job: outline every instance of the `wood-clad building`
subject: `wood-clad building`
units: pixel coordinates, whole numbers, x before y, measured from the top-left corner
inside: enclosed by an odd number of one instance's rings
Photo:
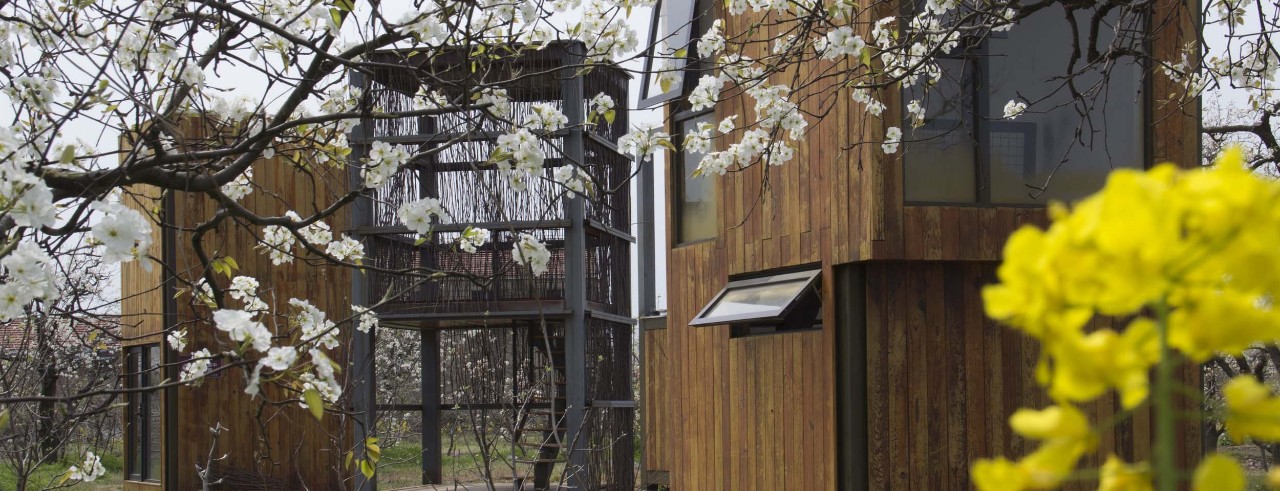
[[[211,469],[209,482],[224,481],[213,489],[340,489],[350,474],[342,471],[342,460],[350,440],[345,423],[332,414],[319,421],[295,403],[260,405],[264,396],[277,401],[289,398],[279,389],[263,383],[263,394],[254,400],[244,393],[246,383],[242,369],[232,369],[210,375],[199,387],[180,386],[129,396],[126,414],[125,490],[172,489],[202,489],[197,467]],[[335,319],[345,319],[350,311],[351,270],[308,263],[300,259],[276,267],[258,245],[261,229],[236,225],[230,219],[213,228],[198,228],[215,215],[216,203],[203,194],[175,192],[161,194],[154,188],[131,188],[122,201],[150,218],[154,241],[148,254],[165,262],[145,269],[140,261],[123,264],[121,276],[123,343],[126,353],[125,386],[144,387],[177,380],[182,366],[201,347],[219,353],[209,309],[192,301],[189,284],[204,275],[192,243],[192,234],[203,233],[203,250],[212,259],[230,257],[240,266],[235,273],[259,279],[261,296],[276,310],[285,311],[289,297],[305,298]],[[280,216],[289,210],[311,210],[345,190],[346,169],[339,167],[332,173],[316,167],[309,175],[298,172],[287,160],[292,152],[282,152],[252,164],[256,189],[239,203],[261,216]],[[184,122],[182,145],[200,146],[204,139],[217,137],[211,128],[191,119]],[[180,354],[166,347],[164,333],[183,329],[188,333],[188,347]],[[328,353],[337,363],[346,360],[341,349]],[[344,230],[341,216],[327,222],[336,230]],[[225,288],[229,279],[219,273],[216,280]],[[227,430],[216,436],[210,430],[219,425]]]
[[[989,40],[971,85],[977,95],[965,113],[947,116],[947,108],[927,107],[930,122],[912,131],[903,110],[911,87],[884,91],[877,96],[888,106],[882,118],[871,117],[843,92],[834,97],[793,96],[807,113],[827,116],[813,121],[793,160],[781,166],[756,165],[722,176],[690,177],[699,157],[685,152],[667,156],[667,211],[667,319],[642,331],[642,380],[643,482],[679,490],[726,489],[969,489],[969,464],[978,457],[1020,457],[1036,446],[1010,433],[1006,419],[1018,407],[1044,407],[1050,403],[1034,379],[1038,343],[985,317],[979,290],[993,281],[1006,237],[1022,224],[1046,225],[1046,201],[1077,198],[1099,187],[1112,165],[1148,166],[1165,160],[1195,165],[1200,159],[1196,106],[1169,101],[1180,90],[1157,70],[1135,64],[1114,75],[1106,122],[1117,139],[1092,150],[1081,149],[1060,169],[1062,124],[1044,113],[1006,121],[995,112],[1011,98],[1036,95],[1027,73],[1071,44],[1058,47],[1036,45],[1061,27],[1036,13],[1006,36]],[[817,270],[816,289],[821,305],[815,327],[777,325],[774,333],[723,324],[692,326],[716,308],[705,309],[726,286],[800,270]],[[1142,27],[1155,35],[1150,47],[1158,59],[1179,59],[1184,42],[1192,39],[1196,5],[1160,0]],[[1152,415],[1139,409],[1128,422],[1103,435],[1099,450],[1081,465],[1095,468],[1111,452],[1132,461],[1150,455]],[[709,113],[684,110],[676,87],[667,130],[678,135],[699,122],[716,122],[733,115],[748,121],[750,100],[731,93]],[[719,7],[668,0],[660,6],[667,25],[680,25],[680,8],[692,10],[693,37],[705,32]],[[1198,426],[1182,426],[1181,462],[1188,464],[1199,456]],[[887,155],[879,146],[889,126],[903,127],[903,151]],[[1085,406],[1088,412],[1103,419],[1120,411],[1114,395]],[[947,134],[932,124],[949,118],[960,130]],[[1057,171],[1044,194],[1027,191]],[[686,95],[701,74],[690,70],[683,83]],[[1198,366],[1185,368],[1187,382],[1198,380]],[[1133,159],[1096,160],[1107,151]],[[727,33],[743,28],[728,20]]]

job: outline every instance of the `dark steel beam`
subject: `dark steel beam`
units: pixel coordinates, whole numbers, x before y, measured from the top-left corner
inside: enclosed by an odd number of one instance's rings
[[[564,287],[566,308],[571,312],[566,324],[565,357],[566,396],[566,433],[568,453],[565,472],[569,489],[584,490],[591,488],[587,473],[587,439],[584,432],[586,396],[586,278],[587,272],[584,197],[574,194],[565,195],[565,215],[571,222],[565,233],[566,270]],[[584,80],[575,68],[565,68],[562,73],[562,106],[570,129],[564,138],[563,155],[572,162],[583,163],[584,145],[582,125],[585,121],[584,108]],[[574,42],[565,47],[563,67],[576,67],[582,65],[584,46]]]
[[[355,423],[353,433],[355,440],[353,444],[355,456],[363,458],[366,438],[375,434],[376,413],[376,366],[373,354],[375,332],[361,333],[352,329],[352,346],[349,372]],[[356,229],[368,224],[371,215],[371,204],[368,197],[364,196],[354,201],[350,206],[350,223]],[[356,305],[369,306],[367,278],[357,270],[352,271],[351,302]],[[354,146],[348,160],[353,164],[349,166],[348,185],[357,186],[364,181],[359,174],[359,163],[368,150]],[[367,479],[356,465],[351,467],[354,477],[354,490],[359,491],[377,491],[376,475]],[[358,71],[351,71],[350,84],[361,89],[363,93],[368,94],[364,75]],[[351,137],[355,139],[365,138],[367,134],[367,123],[363,121],[352,130]],[[354,240],[364,240],[360,234],[354,234]]]
[[[441,360],[439,330],[424,329],[420,331],[421,361],[421,406],[422,420],[421,433],[422,455],[422,484],[443,484],[443,463],[441,433]]]

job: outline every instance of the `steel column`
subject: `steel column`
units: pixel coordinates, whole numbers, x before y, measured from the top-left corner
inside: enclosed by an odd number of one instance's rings
[[[354,432],[353,453],[358,458],[365,458],[364,443],[366,438],[375,434],[377,402],[376,397],[376,363],[373,355],[375,332],[362,333],[352,329],[352,341],[350,367],[349,372],[355,423]],[[366,195],[351,202],[349,222],[354,240],[363,240],[363,236],[353,230],[369,225],[372,212],[370,200]],[[349,160],[348,182],[352,189],[362,187],[363,180],[359,173],[360,160],[367,154],[368,148],[366,144],[353,145]],[[360,270],[352,270],[351,299],[352,305],[369,306],[368,280]],[[373,491],[377,490],[376,477],[366,478],[356,465],[351,467],[354,477],[354,489],[358,491]],[[355,141],[367,140],[367,121],[363,121],[353,128],[350,137]],[[367,81],[362,73],[353,70],[350,79],[350,84],[361,89],[367,95]]]
[[[421,361],[421,431],[423,484],[443,484],[442,461],[441,420],[441,363],[439,330],[424,329],[420,331]]]
[[[566,216],[570,222],[565,234],[565,304],[570,313],[566,326],[565,355],[566,401],[566,441],[568,448],[566,473],[568,486],[572,489],[583,490],[590,488],[587,473],[587,443],[584,434],[586,395],[585,353],[586,349],[586,250],[584,197],[576,194],[565,194]],[[563,153],[569,163],[582,164],[584,152],[583,130],[584,116],[584,79],[578,72],[583,65],[585,47],[578,42],[566,46],[562,75],[562,107],[570,128],[564,138]]]

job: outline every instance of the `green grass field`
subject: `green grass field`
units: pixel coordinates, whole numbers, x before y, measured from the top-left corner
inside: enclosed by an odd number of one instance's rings
[[[123,475],[123,461],[117,448],[114,452],[105,452],[99,456],[107,473],[93,482],[75,484],[65,489],[71,489],[79,491],[103,491],[120,489]],[[67,470],[70,466],[78,464],[76,456],[61,462],[47,464],[40,467],[32,476],[28,484],[28,489],[43,489],[55,483]],[[0,490],[16,490],[18,478],[10,467],[0,464]]]

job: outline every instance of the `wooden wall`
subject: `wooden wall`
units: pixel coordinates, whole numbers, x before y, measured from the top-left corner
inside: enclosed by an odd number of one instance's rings
[[[902,121],[898,93],[879,94],[888,107],[883,120],[868,117],[844,93],[831,98],[795,96],[807,112],[828,114],[823,120],[814,120],[793,161],[778,167],[755,166],[717,179],[720,230],[715,239],[691,244],[668,244],[668,329],[644,332],[644,453],[646,470],[669,471],[673,489],[831,489],[835,487],[835,330],[843,327],[830,322],[820,331],[730,340],[728,327],[689,328],[688,323],[732,275],[806,264],[820,264],[827,279],[836,265],[859,262],[868,267],[868,311],[867,338],[877,349],[867,353],[869,398],[893,405],[870,408],[871,480],[874,489],[964,489],[968,462],[979,456],[1020,455],[1027,445],[1007,434],[1005,420],[1013,407],[1044,405],[1029,376],[1035,348],[1010,331],[999,329],[982,318],[978,290],[990,277],[1008,235],[1021,225],[1047,223],[1044,209],[959,206],[903,206],[901,161],[878,148],[887,121]],[[1147,151],[1151,162],[1171,160],[1190,165],[1199,162],[1196,107],[1164,100],[1177,90],[1158,74],[1152,78]],[[1178,0],[1160,0],[1157,17],[1162,30],[1154,51],[1163,59],[1179,59],[1181,46],[1193,33],[1190,22],[1196,9]],[[1106,438],[1104,448],[1142,457],[1149,423],[1140,421]],[[716,109],[717,118],[748,113],[751,102],[731,91]],[[834,319],[832,281],[824,282],[824,319]],[[1185,453],[1198,453],[1199,441],[1188,438]],[[673,206],[668,206],[668,238],[673,236]],[[1095,411],[1114,412],[1114,403],[1104,401]],[[830,62],[815,62],[801,70],[821,70]],[[726,32],[742,28],[730,20]]]
[[[253,401],[245,394],[246,372],[237,368],[205,381],[200,387],[181,387],[176,390],[176,420],[167,426],[176,432],[176,452],[177,482],[165,482],[166,489],[200,489],[195,465],[205,465],[214,442],[209,429],[219,423],[227,429],[217,440],[215,455],[227,455],[217,466],[239,473],[265,475],[289,489],[338,490],[343,477],[342,462],[350,443],[350,430],[333,414],[319,422],[296,404],[263,404],[264,396],[277,401],[284,398],[283,391],[264,385],[264,393]],[[255,247],[262,228],[240,225],[228,220],[204,233],[204,250],[211,257],[232,256],[241,267],[235,274],[253,276],[261,282],[260,297],[279,313],[292,312],[287,302],[291,296],[308,300],[336,320],[346,319],[350,311],[351,272],[347,269],[309,264],[301,260],[274,267],[267,256]],[[259,160],[252,167],[258,188],[240,203],[259,215],[278,216],[292,208],[305,216],[332,202],[334,194],[345,190],[345,168],[331,169],[315,166],[304,174],[285,161],[289,152],[280,152],[276,158]],[[163,223],[152,223],[159,244],[160,228],[168,228],[174,236],[173,271],[182,278],[193,281],[202,274],[192,243],[191,230],[215,214],[216,202],[200,194],[176,193]],[[208,307],[191,307],[189,292],[177,300],[176,329],[186,328],[189,334],[188,354],[205,347],[216,353],[225,348],[226,337],[212,325]],[[150,277],[125,269],[122,293],[126,298],[144,291],[146,300],[127,301],[121,308],[126,319],[156,309],[159,266]],[[344,212],[327,221],[336,238],[346,225]],[[342,347],[328,353],[337,363],[345,363],[348,336],[344,335]],[[197,139],[202,136],[200,127],[188,124],[188,137]],[[287,322],[282,316],[274,329],[278,335],[286,331]],[[219,284],[225,287],[230,280],[219,275]],[[157,324],[147,323],[148,329],[157,329]],[[278,338],[277,345],[289,342]]]

